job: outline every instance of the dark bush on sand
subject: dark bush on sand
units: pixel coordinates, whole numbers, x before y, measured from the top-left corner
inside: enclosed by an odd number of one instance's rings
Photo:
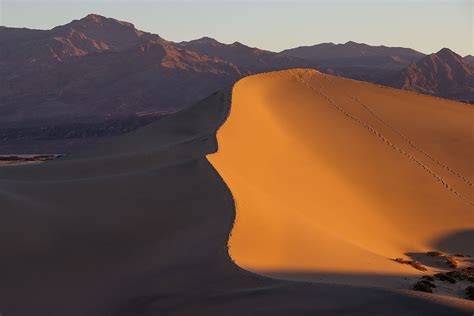
[[[433,292],[432,288],[436,288],[436,285],[431,282],[427,280],[422,280],[417,282],[416,282],[413,287],[414,290],[419,291],[431,293],[433,293]]]

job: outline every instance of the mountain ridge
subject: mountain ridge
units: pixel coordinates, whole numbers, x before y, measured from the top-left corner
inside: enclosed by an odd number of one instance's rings
[[[75,123],[101,120],[106,117],[128,116],[136,112],[173,111],[188,106],[212,92],[229,84],[241,76],[237,68],[224,60],[202,56],[194,52],[180,48],[156,35],[138,30],[130,23],[91,14],[82,19],[44,31],[34,31],[3,28],[0,34],[0,56],[5,57],[0,60],[0,81],[6,88],[0,92],[1,115],[0,122],[4,126],[15,126],[15,121],[23,127],[34,121],[45,122],[59,120],[71,121]],[[19,32],[25,35],[34,34],[34,38],[17,40],[10,34]],[[169,92],[184,89],[182,94]]]
[[[468,61],[470,64],[474,65],[474,56],[472,55],[468,55],[464,57],[464,60]]]
[[[379,46],[371,46],[367,44],[349,41],[343,44],[327,43],[298,47],[281,51],[282,55],[304,58],[320,65],[320,69],[331,74],[339,75],[350,78],[374,83],[379,81],[393,72],[401,69],[424,56],[424,54],[410,48]]]
[[[417,62],[411,64],[392,77],[384,81],[383,84],[401,89],[463,101],[470,101],[474,100],[474,66],[460,56],[448,48],[444,48],[436,53],[430,54]]]
[[[196,40],[186,41],[177,44],[181,47],[192,50],[204,55],[213,56],[226,60],[236,65],[246,74],[253,74],[259,72],[291,68],[308,67],[316,67],[315,64],[309,61],[289,56],[286,56],[270,51],[248,46],[237,41],[230,44],[225,44],[220,42],[215,39],[208,37],[204,37]]]
[[[224,44],[211,37],[203,37],[192,41],[173,42],[151,33],[139,30],[131,23],[95,14],[91,14],[48,30],[0,27],[0,83],[5,89],[0,90],[0,139],[15,139],[15,133],[22,137],[24,129],[38,131],[43,126],[46,130],[67,131],[65,125],[76,126],[82,124],[107,128],[107,121],[128,120],[139,113],[172,113],[184,109],[213,92],[229,86],[242,77],[256,73],[295,68],[311,68],[327,73],[359,80],[394,86],[386,81],[424,54],[411,49],[381,46],[376,47],[351,41],[344,44],[327,43],[275,52],[248,46],[237,41],[230,44]],[[312,53],[304,58],[295,53],[300,49],[315,49],[323,53]],[[457,91],[441,95],[434,91],[434,95],[463,100],[456,95]],[[121,123],[114,124],[110,129],[115,130]],[[62,128],[55,128],[59,121]],[[25,145],[18,149],[24,151]]]

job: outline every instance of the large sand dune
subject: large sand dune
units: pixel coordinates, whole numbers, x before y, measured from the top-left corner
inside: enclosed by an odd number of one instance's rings
[[[216,131],[226,118],[230,108],[230,90],[215,94],[188,110],[165,118],[135,132],[77,155],[37,165],[0,168],[0,314],[9,316],[204,315],[470,315],[474,308],[467,301],[379,288],[276,280],[248,272],[234,264],[228,254],[227,245],[235,214],[233,194],[237,204],[237,221],[230,241],[232,255],[239,265],[253,269],[336,272],[397,273],[399,268],[385,258],[407,250],[420,251],[430,246],[431,239],[454,233],[462,229],[470,229],[470,187],[465,181],[473,175],[467,162],[471,137],[466,127],[470,109],[462,105],[323,76],[313,72],[299,71],[248,77],[234,88],[231,114],[219,133],[220,152],[210,158],[229,186],[204,157],[216,151]],[[370,105],[421,148],[444,164],[437,167],[383,128],[383,136],[433,170],[432,174],[385,144],[380,137],[345,115],[337,106],[357,117],[379,131],[383,124],[366,113],[344,93]],[[409,111],[405,115],[385,98],[384,93],[394,94],[401,104],[421,100],[420,104],[401,105]],[[418,111],[421,122],[402,123]],[[445,123],[431,128],[427,122],[437,121]],[[433,174],[450,184],[447,189]],[[324,98],[316,92],[323,85]],[[451,115],[460,121],[444,120]]]
[[[294,70],[249,77],[237,83],[234,89],[230,116],[218,133],[219,152],[208,157],[231,189],[237,205],[237,218],[230,241],[230,254],[243,268],[269,273],[295,272],[305,274],[325,272],[335,274],[420,274],[414,268],[388,260],[409,253],[425,252],[433,249],[474,254],[472,235],[474,227],[473,187],[473,129],[474,108],[469,105],[419,95],[327,75],[309,70]],[[469,230],[462,249],[448,243],[443,250],[436,244],[446,238]],[[363,277],[362,283],[377,283],[385,280]]]

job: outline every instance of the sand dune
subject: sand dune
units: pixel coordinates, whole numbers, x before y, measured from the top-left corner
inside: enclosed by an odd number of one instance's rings
[[[231,257],[243,268],[268,274],[286,272],[320,273],[349,274],[367,273],[408,275],[421,273],[411,267],[388,260],[409,253],[436,250],[435,240],[474,228],[472,179],[474,179],[472,122],[474,110],[471,106],[322,74],[312,70],[294,70],[247,77],[234,85],[231,114],[218,133],[219,152],[208,157],[231,190],[236,201],[237,217],[229,244]],[[463,252],[474,255],[474,242],[465,240]],[[363,277],[362,283],[376,284],[386,281]]]
[[[240,82],[234,89],[231,114],[219,133],[219,154],[209,157],[232,191],[205,157],[217,150],[215,133],[227,116],[231,103],[229,91],[214,94],[190,109],[164,118],[135,132],[72,156],[37,165],[0,167],[0,314],[9,316],[42,315],[58,316],[151,315],[453,315],[471,314],[474,309],[467,301],[386,289],[355,286],[287,281],[268,278],[245,271],[234,264],[228,254],[227,245],[235,214],[234,197],[237,203],[237,219],[230,242],[232,255],[239,265],[253,269],[316,269],[327,271],[398,273],[400,268],[384,258],[406,250],[422,250],[430,238],[469,228],[469,205],[423,169],[409,164],[406,157],[389,148],[368,130],[352,122],[306,85],[325,84],[322,92],[339,105],[353,97],[372,106],[384,117],[394,118],[390,122],[425,151],[469,180],[472,174],[465,160],[471,149],[453,151],[468,145],[469,135],[462,135],[470,111],[462,105],[366,85],[345,80],[337,81],[313,72],[297,71],[250,77]],[[417,98],[433,104],[420,104],[423,121],[442,120],[449,115],[459,116],[459,121],[428,130],[422,129],[419,122],[401,125],[405,118],[388,103],[382,107],[377,99],[385,100],[384,93],[396,94],[401,103]],[[436,168],[400,140],[390,137],[393,142],[428,165],[466,199],[471,198],[467,183],[441,166]],[[418,182],[408,190],[400,180],[405,175]],[[418,129],[422,136],[437,132],[436,143],[415,133]],[[244,113],[250,113],[239,130],[234,128]],[[450,147],[437,146],[442,137],[450,138]],[[449,208],[451,217],[438,214],[443,206]],[[363,121],[376,125],[376,119],[364,117]],[[228,157],[231,151],[239,154],[240,159]],[[386,170],[386,159],[396,163]],[[430,208],[414,209],[426,202]],[[246,142],[242,148],[236,141],[240,138]],[[244,93],[246,89],[255,94],[252,98]],[[362,268],[370,257],[370,267]],[[307,205],[297,199],[308,198]],[[270,130],[277,139],[268,138]],[[290,167],[296,171],[292,176],[288,171]],[[427,111],[429,105],[439,110]],[[391,192],[384,191],[390,182]],[[399,233],[409,232],[414,238]],[[249,168],[257,177],[250,177]],[[353,167],[363,162],[361,169]]]

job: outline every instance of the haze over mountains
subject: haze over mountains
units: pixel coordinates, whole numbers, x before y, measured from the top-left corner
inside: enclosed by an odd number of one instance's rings
[[[291,49],[278,53],[250,47],[240,43],[224,44],[207,37],[192,41],[177,43],[168,41],[157,35],[138,30],[130,23],[91,14],[84,18],[47,30],[0,27],[0,131],[1,151],[68,151],[74,147],[78,139],[84,140],[123,133],[193,104],[213,92],[228,86],[243,76],[260,72],[293,68],[311,68],[336,75],[459,100],[473,100],[472,67],[455,54],[442,54],[436,60],[436,66],[431,67],[418,64],[426,56],[412,49],[369,45],[350,42],[343,44],[329,43]],[[59,141],[51,148],[52,140]]]

